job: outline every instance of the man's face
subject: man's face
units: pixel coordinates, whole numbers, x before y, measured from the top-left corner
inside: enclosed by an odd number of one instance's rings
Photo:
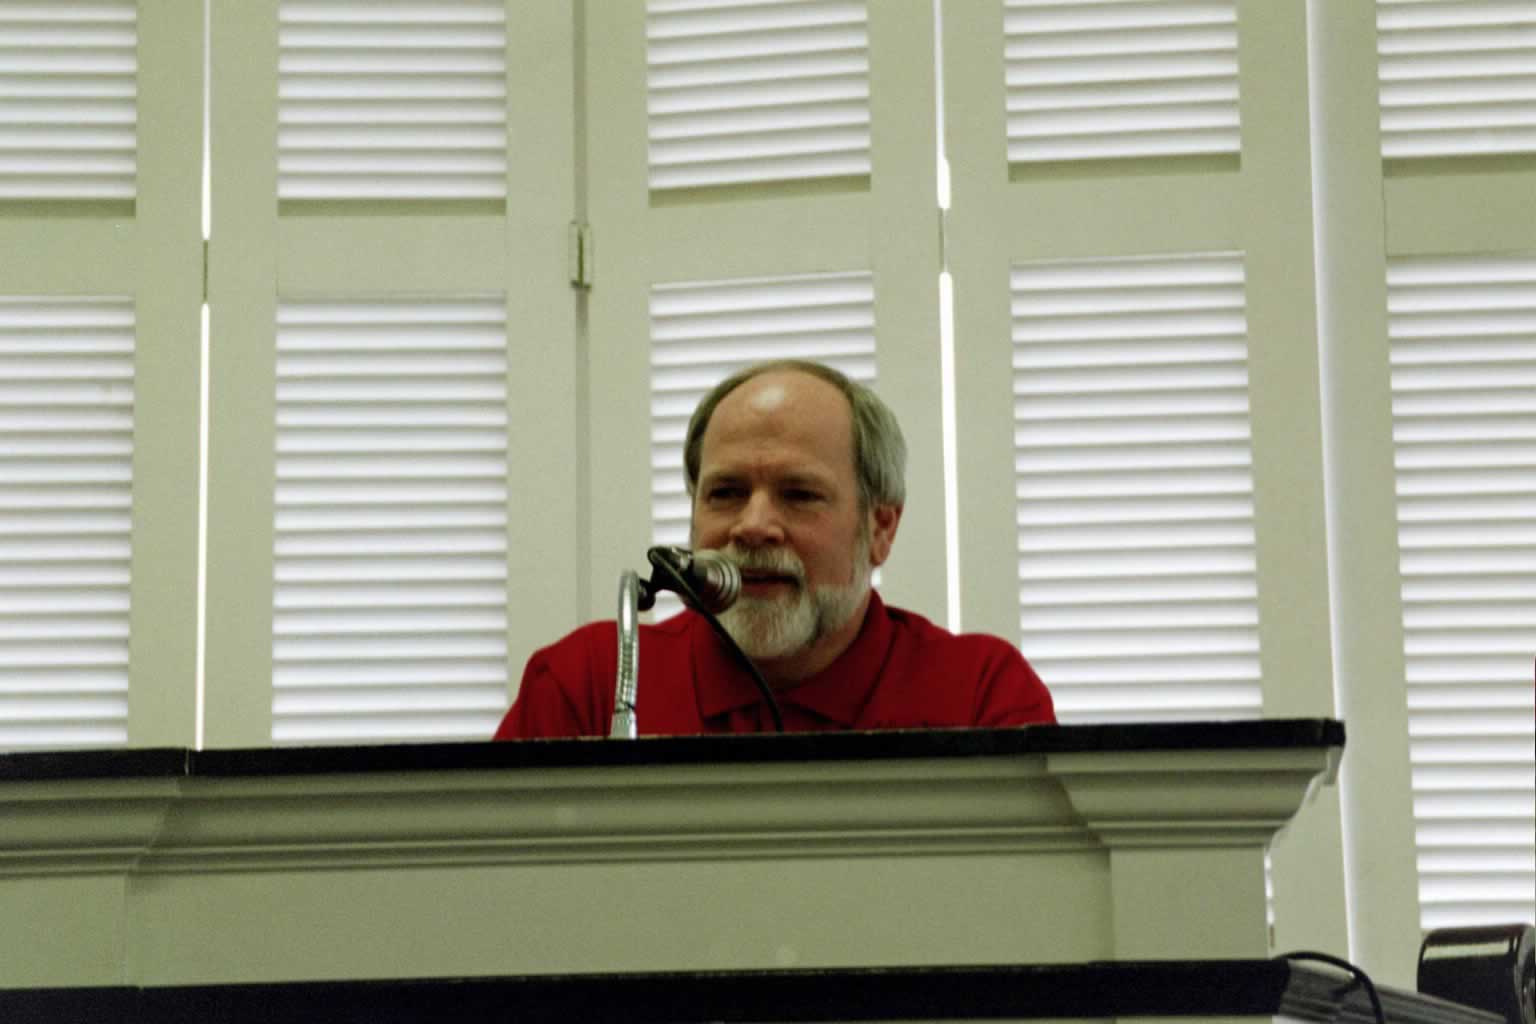
[[[756,376],[732,392],[716,407],[702,441],[698,482],[693,505],[692,541],[696,548],[722,549],[743,567],[743,597],[721,620],[753,660],[779,663],[791,679],[818,671],[844,650],[858,631],[867,602],[871,569],[887,558],[900,510],[887,507],[861,512],[853,455],[851,414],[846,399],[836,387],[816,377],[794,371],[776,371]]]

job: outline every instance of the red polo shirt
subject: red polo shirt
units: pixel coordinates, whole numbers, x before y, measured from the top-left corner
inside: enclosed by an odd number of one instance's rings
[[[873,591],[864,623],[853,644],[820,674],[776,692],[786,731],[858,730],[937,727],[995,727],[1055,722],[1052,699],[1038,676],[1014,647],[991,635],[954,635],[914,613],[886,606]],[[689,610],[658,625],[640,627],[637,731],[648,736],[771,731],[772,719],[749,676],[737,664],[700,615]],[[586,625],[529,658],[516,701],[495,732],[496,740],[608,734],[613,711],[617,656],[616,623],[606,621]]]

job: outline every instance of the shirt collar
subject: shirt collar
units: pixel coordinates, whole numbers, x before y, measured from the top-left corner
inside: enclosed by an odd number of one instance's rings
[[[794,686],[774,693],[781,706],[794,705],[847,728],[853,725],[872,694],[892,642],[893,627],[879,595],[872,589],[864,621],[852,644],[824,670]],[[761,702],[762,698],[751,679],[700,615],[689,611],[697,620],[693,625],[693,665],[699,713],[706,720]]]

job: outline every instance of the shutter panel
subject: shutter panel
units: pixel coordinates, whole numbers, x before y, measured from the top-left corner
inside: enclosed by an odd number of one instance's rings
[[[650,0],[647,7],[647,83],[650,186],[653,190],[866,175],[870,174],[869,50],[866,2],[777,0],[743,3],[737,0]]]
[[[1388,272],[1394,428],[1411,748],[1423,928],[1536,920],[1536,757],[1533,753],[1533,657],[1536,653],[1536,256],[1446,259],[1410,258],[1391,260]]]
[[[1097,0],[1007,0],[1005,7],[1005,55],[1008,155],[1011,163],[1180,155],[1237,154],[1240,148],[1236,11],[1234,0],[1131,0],[1110,4]]]
[[[1536,152],[1536,7],[1525,0],[1462,0],[1456,3],[1425,3],[1412,0],[1378,0],[1377,13],[1383,156],[1390,158]]]
[[[0,200],[132,200],[135,195],[136,157],[136,82],[137,12],[134,0],[65,0],[49,3],[22,3],[0,0]]]
[[[506,6],[499,0],[457,0],[451,3],[339,3],[332,0],[283,0],[280,9],[279,122],[279,198],[284,199],[504,199],[506,192]]]
[[[102,746],[127,742],[128,643],[134,387],[134,311],[128,299],[0,298],[0,543],[0,748]]]
[[[708,390],[731,373],[763,360],[799,357],[829,364],[859,383],[875,383],[874,287],[871,273],[849,273],[661,285],[652,288],[650,303],[651,335],[652,543],[688,545],[691,510],[683,464],[683,449],[689,417]],[[681,606],[667,594],[658,603],[657,618],[674,613]]]
[[[1063,722],[1181,720],[1257,716],[1261,713],[1243,267],[1239,254],[1217,254],[1176,258],[1070,261],[1017,265],[1012,274],[1021,647],[1051,686]]]
[[[504,302],[466,299],[453,301],[285,302],[280,308],[278,326],[273,738],[275,742],[482,738],[492,733],[505,705],[506,665],[507,400]]]

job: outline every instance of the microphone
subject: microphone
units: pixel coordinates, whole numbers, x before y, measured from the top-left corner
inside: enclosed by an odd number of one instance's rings
[[[718,552],[706,550],[695,552],[679,547],[659,546],[648,549],[647,556],[655,569],[651,581],[643,586],[652,591],[665,589],[677,592],[705,618],[712,630],[752,679],[771,715],[775,732],[782,733],[784,729],[782,713],[772,691],[756,666],[717,618],[717,614],[726,611],[739,597],[742,584],[740,571],[736,565]]]
[[[739,569],[726,557],[714,551],[691,551],[685,548],[669,546],[659,546],[648,549],[647,557],[657,571],[650,582],[651,588],[671,590],[680,594],[686,599],[696,597],[703,610],[717,615],[730,608],[740,595],[742,582]]]

